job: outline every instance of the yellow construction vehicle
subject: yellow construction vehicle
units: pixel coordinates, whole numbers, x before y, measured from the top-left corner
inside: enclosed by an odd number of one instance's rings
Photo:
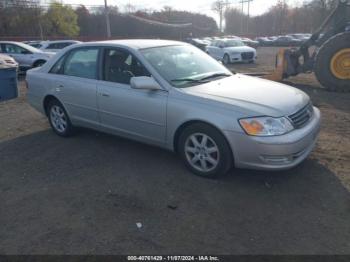
[[[276,81],[280,81],[291,76],[295,76],[302,73],[309,73],[314,72],[319,82],[329,91],[342,92],[350,92],[350,4],[350,0],[339,0],[337,6],[333,11],[326,19],[319,29],[312,35],[310,39],[303,43],[300,48],[286,49],[281,49],[277,55],[276,60],[276,68],[273,73],[261,76],[263,78]]]

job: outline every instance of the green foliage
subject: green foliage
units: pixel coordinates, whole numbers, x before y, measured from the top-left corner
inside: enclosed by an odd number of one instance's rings
[[[49,35],[54,36],[67,36],[71,37],[78,36],[80,29],[78,25],[78,17],[74,10],[70,6],[61,4],[57,2],[52,2],[47,12],[43,17],[44,24],[45,30]]]

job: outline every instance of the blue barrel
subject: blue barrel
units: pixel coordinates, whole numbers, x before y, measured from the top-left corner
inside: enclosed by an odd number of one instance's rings
[[[7,68],[1,69],[0,67],[0,102],[1,102],[19,97],[18,96],[17,77],[17,69],[18,68],[15,67],[11,68]]]

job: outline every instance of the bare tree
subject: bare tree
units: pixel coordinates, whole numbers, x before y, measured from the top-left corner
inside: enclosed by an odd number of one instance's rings
[[[218,14],[219,16],[219,28],[220,32],[223,32],[223,25],[224,11],[228,4],[227,0],[225,3],[223,0],[218,0],[212,4],[212,10]]]

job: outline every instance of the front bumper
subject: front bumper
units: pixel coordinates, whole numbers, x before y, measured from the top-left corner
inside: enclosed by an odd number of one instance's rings
[[[308,157],[315,145],[320,129],[321,116],[320,111],[316,108],[314,108],[314,115],[307,125],[300,129],[297,129],[285,135],[272,137],[259,137],[249,136],[244,133],[238,133],[226,131],[225,134],[231,146],[234,156],[235,166],[239,168],[245,168],[263,170],[282,170],[291,168],[299,164]]]
[[[236,53],[238,54],[230,54],[230,63],[248,62],[255,62],[257,58],[256,54],[251,58],[243,59],[241,53]]]

